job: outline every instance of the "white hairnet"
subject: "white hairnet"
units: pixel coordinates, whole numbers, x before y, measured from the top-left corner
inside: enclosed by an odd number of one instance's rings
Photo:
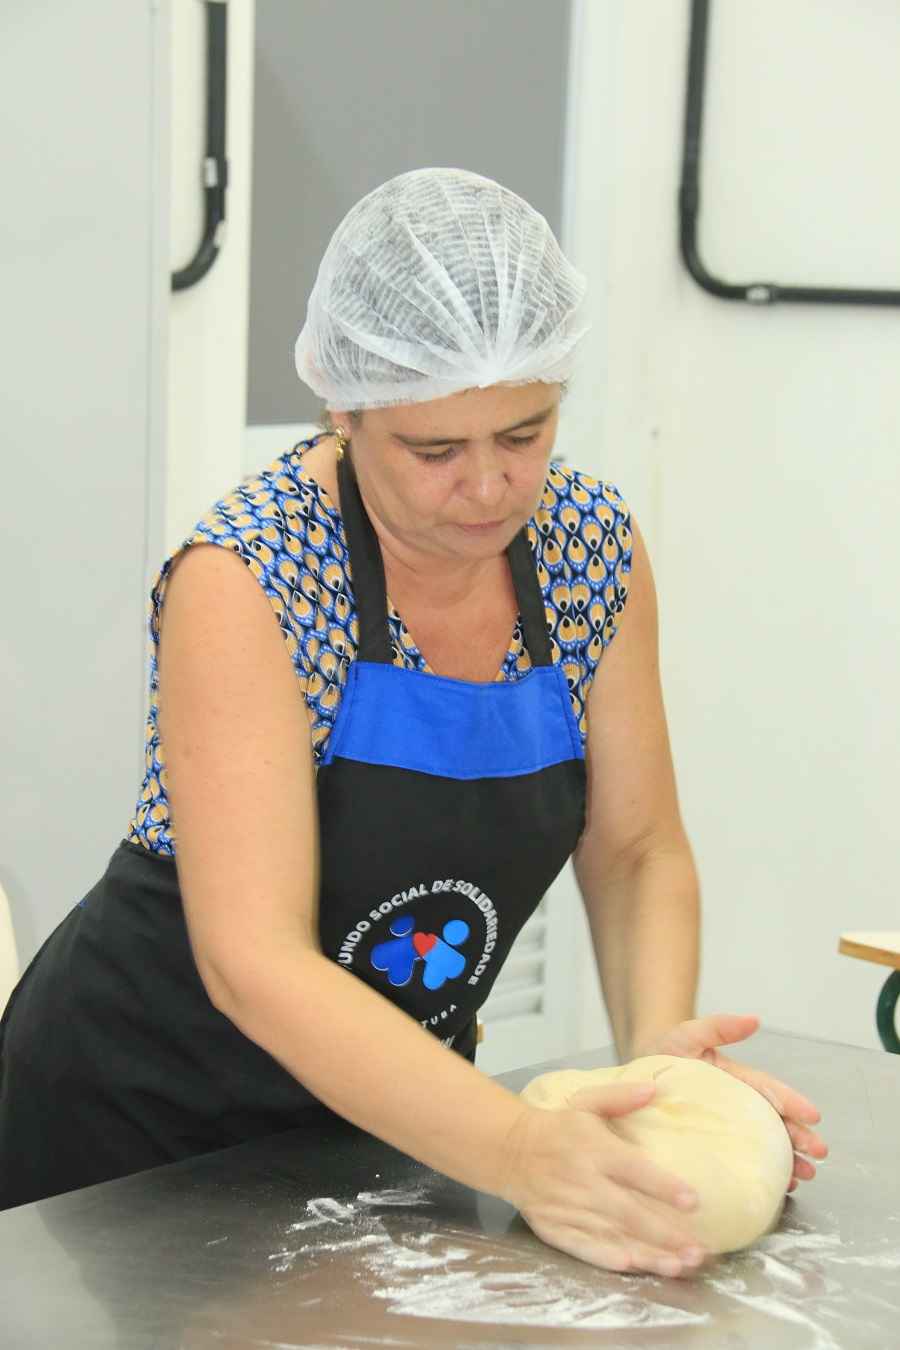
[[[517,194],[486,177],[456,168],[424,168],[400,174],[379,186],[353,206],[333,234],[321,262],[294,353],[298,374],[332,410],[358,409],[437,399],[468,388],[566,380],[572,371],[575,345],[590,326],[581,307],[587,281],[565,258],[546,219]]]

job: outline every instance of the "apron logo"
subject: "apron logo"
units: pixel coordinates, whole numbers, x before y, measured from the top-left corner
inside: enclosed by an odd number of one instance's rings
[[[465,974],[470,958],[475,964],[466,981],[469,986],[476,986],[491,962],[497,944],[499,920],[493,901],[474,883],[461,879],[437,878],[428,886],[423,882],[402,891],[370,910],[367,918],[360,920],[341,942],[336,959],[343,967],[352,968],[358,947],[366,940],[373,927],[393,915],[389,927],[392,937],[374,945],[369,958],[372,968],[387,976],[390,985],[396,988],[408,985],[413,978],[417,962],[422,962],[423,986],[430,991],[441,989],[449,980],[456,980]],[[467,941],[472,930],[468,922],[455,917],[445,922],[440,932],[416,931],[416,922],[411,915],[396,912],[417,900],[431,895],[452,894],[469,900],[480,913],[484,923],[483,947],[479,955],[467,958],[456,949]]]
[[[370,958],[373,968],[387,974],[391,985],[395,987],[405,986],[412,979],[417,961],[423,961],[423,985],[430,990],[440,989],[448,980],[457,978],[464,973],[467,964],[464,956],[454,949],[466,941],[470,933],[469,925],[460,919],[452,919],[445,923],[440,937],[433,933],[416,932],[413,917],[403,916],[395,919],[389,927],[393,938],[375,945]]]

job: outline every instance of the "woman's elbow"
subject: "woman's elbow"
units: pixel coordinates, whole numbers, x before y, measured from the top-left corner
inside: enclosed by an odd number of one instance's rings
[[[278,986],[288,982],[295,988],[303,989],[302,967],[310,960],[314,962],[324,959],[318,941],[296,938],[291,943],[279,943],[277,951],[260,950],[255,944],[251,950],[234,940],[225,951],[195,950],[194,957],[197,972],[210,1002],[217,1011],[243,1027],[254,1007],[259,1006]]]

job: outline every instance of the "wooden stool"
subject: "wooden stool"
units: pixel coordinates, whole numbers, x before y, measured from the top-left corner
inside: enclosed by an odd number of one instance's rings
[[[840,935],[839,953],[894,968],[879,994],[876,1010],[876,1023],[880,1039],[885,1049],[891,1053],[900,1054],[900,1037],[896,1034],[895,1011],[900,998],[900,932],[851,932]]]

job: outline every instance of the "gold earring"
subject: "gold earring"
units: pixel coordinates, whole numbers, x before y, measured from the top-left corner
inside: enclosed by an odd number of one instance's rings
[[[334,433],[336,440],[336,452],[338,461],[343,459],[345,447],[350,443],[342,427],[334,427]]]

